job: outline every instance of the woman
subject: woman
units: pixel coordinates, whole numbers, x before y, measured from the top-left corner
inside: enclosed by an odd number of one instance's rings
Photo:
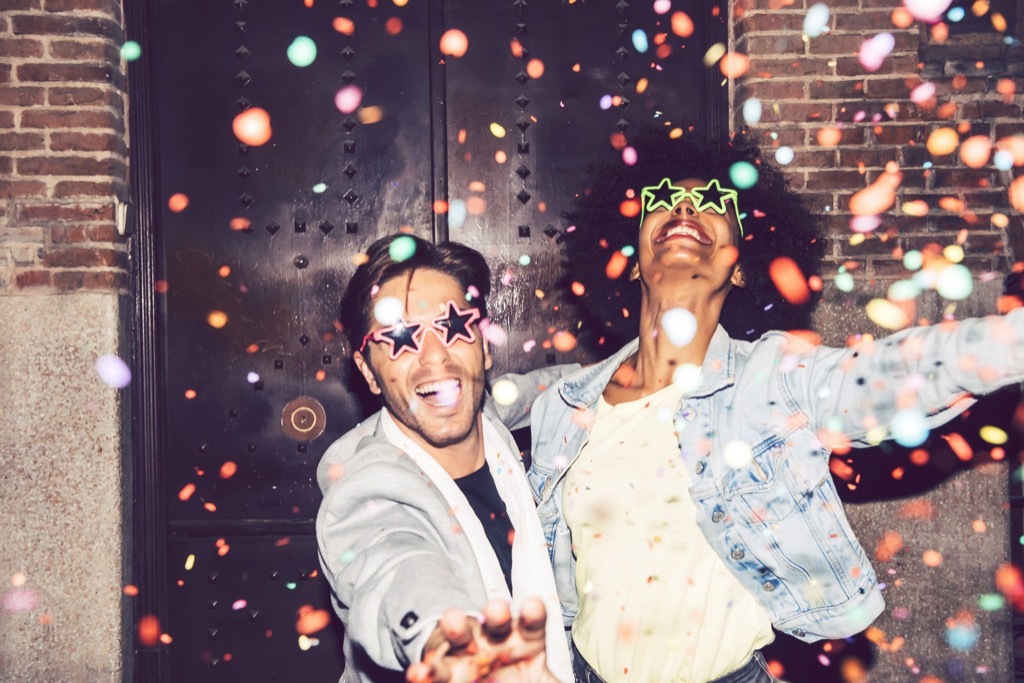
[[[643,211],[635,245],[639,310],[626,318],[639,324],[639,337],[606,360],[565,377],[537,400],[532,411],[533,464],[529,474],[551,552],[567,627],[571,624],[577,680],[759,683],[773,680],[759,651],[773,639],[772,627],[807,641],[850,636],[866,627],[885,607],[872,567],[847,522],[828,469],[829,445],[841,440],[864,446],[898,416],[916,417],[935,428],[968,407],[971,394],[983,393],[1024,378],[1024,352],[1015,351],[1024,332],[1021,314],[904,331],[851,350],[816,347],[791,334],[773,331],[750,343],[736,338],[757,325],[744,321],[725,330],[731,301],[754,284],[766,294],[767,266],[781,241],[796,245],[788,254],[813,254],[820,242],[796,203],[777,173],[761,160],[754,145],[740,141],[711,150],[666,148],[662,157],[674,160],[676,171],[652,178],[638,194]],[[740,160],[760,170],[753,192],[736,192],[727,170]]]

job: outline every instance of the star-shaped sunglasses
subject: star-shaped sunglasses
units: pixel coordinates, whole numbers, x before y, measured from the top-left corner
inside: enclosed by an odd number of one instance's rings
[[[394,360],[407,351],[413,354],[418,354],[422,351],[425,334],[429,330],[436,334],[446,347],[450,347],[460,340],[472,343],[477,339],[472,326],[481,318],[479,308],[460,309],[454,301],[449,300],[446,305],[446,314],[430,320],[430,325],[402,320],[393,325],[369,332],[364,337],[359,350],[361,354],[370,341],[386,343],[390,346],[389,359]]]
[[[695,209],[700,212],[711,210],[723,216],[728,212],[728,203],[732,205],[741,236],[744,234],[737,202],[738,194],[736,190],[723,188],[717,179],[710,180],[706,185],[689,190],[672,184],[672,180],[666,176],[656,185],[647,186],[641,189],[641,201],[645,213],[663,210],[671,211],[678,203],[689,198]],[[645,216],[641,215],[641,223]]]

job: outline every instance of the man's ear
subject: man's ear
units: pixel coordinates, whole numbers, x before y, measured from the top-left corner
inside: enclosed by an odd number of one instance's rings
[[[734,266],[734,270],[731,278],[731,282],[734,286],[741,287],[745,287],[747,283],[746,280],[745,275],[742,269],[739,264]]]
[[[360,351],[353,352],[353,359],[358,369],[364,378],[371,392],[376,395],[380,395],[381,391],[373,372],[366,360]]]
[[[483,341],[483,355],[484,367],[485,371],[489,371],[493,364],[493,359],[490,352],[489,346],[490,346],[485,338]]]

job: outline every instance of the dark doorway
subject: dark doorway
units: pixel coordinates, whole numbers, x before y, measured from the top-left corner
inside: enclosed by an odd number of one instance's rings
[[[157,616],[160,628],[155,642],[136,639],[136,680],[334,680],[342,669],[339,631],[318,566],[313,524],[320,498],[313,473],[323,451],[370,409],[348,383],[352,371],[335,321],[340,293],[357,257],[376,237],[403,229],[432,240],[454,239],[477,247],[490,258],[498,285],[490,308],[510,336],[496,356],[499,371],[536,367],[568,358],[549,344],[553,330],[569,323],[558,284],[566,212],[584,188],[588,165],[615,154],[612,137],[642,125],[665,125],[712,135],[725,131],[726,95],[719,72],[701,63],[707,48],[725,40],[727,5],[675,1],[669,14],[656,14],[650,3],[504,0],[130,0],[126,5],[129,37],[143,43],[143,58],[131,64],[133,195],[140,219],[133,245],[135,310],[134,573],[139,590],[134,617]],[[253,107],[269,112],[273,134],[263,146],[244,146],[231,131],[234,116]],[[441,34],[457,27],[469,38],[465,56],[447,59],[439,50]],[[316,58],[306,67],[290,62],[287,48],[301,35],[317,46]],[[671,29],[671,13],[684,10],[697,25],[694,35],[682,38]],[[343,114],[334,95],[346,85],[360,89],[360,106]],[[329,615],[327,627],[303,634],[296,629],[299,614],[303,628]]]

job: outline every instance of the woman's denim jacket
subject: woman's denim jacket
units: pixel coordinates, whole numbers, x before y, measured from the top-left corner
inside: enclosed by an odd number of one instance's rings
[[[704,360],[700,387],[684,394],[674,413],[674,428],[692,484],[690,491],[701,531],[723,562],[758,601],[777,629],[805,641],[846,637],[865,629],[885,607],[873,568],[848,523],[829,471],[829,454],[835,444],[873,445],[886,438],[893,419],[924,420],[930,429],[945,423],[971,405],[971,397],[1024,378],[1024,312],[907,330],[852,348],[815,347],[787,333],[773,332],[752,343],[734,340],[718,326]],[[532,410],[533,461],[529,476],[548,543],[568,629],[578,609],[571,537],[562,513],[563,476],[587,441],[597,401],[616,369],[639,348],[636,339],[610,358],[565,377],[537,399]],[[753,456],[744,465],[730,466],[723,457],[727,445],[736,443]]]

